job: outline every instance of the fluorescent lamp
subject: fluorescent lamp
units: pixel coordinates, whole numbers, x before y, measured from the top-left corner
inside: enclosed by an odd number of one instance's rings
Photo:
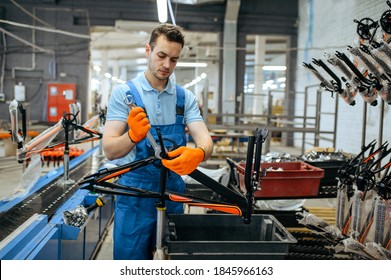
[[[167,22],[168,17],[167,8],[167,0],[156,0],[157,4],[158,16],[159,22],[163,23]]]
[[[284,71],[286,70],[286,66],[263,66],[262,68],[263,70],[276,71]]]
[[[178,62],[176,66],[179,67],[195,67],[193,68],[200,67],[207,67],[207,63],[195,62]]]
[[[99,73],[101,70],[101,68],[99,66],[95,65],[94,64],[93,68],[95,71]]]

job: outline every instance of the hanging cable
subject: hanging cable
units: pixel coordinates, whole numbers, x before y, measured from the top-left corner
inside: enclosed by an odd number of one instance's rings
[[[3,23],[15,26],[29,28],[47,32],[57,33],[65,35],[79,38],[90,39],[90,35],[87,35],[70,32],[62,30],[49,28],[43,27],[33,26],[25,24],[15,22],[6,20],[1,20],[0,18],[0,23]]]
[[[41,19],[37,17],[33,14],[27,10],[22,6],[15,1],[14,0],[10,0],[13,4],[19,8],[28,15],[37,21],[48,27],[54,27],[52,26],[46,22]]]
[[[39,51],[49,53],[53,53],[53,50],[43,48],[36,45],[27,41],[20,37],[0,27],[0,32],[2,32],[15,39],[38,50]]]

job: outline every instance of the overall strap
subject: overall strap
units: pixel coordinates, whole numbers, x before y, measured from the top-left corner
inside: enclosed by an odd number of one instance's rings
[[[183,122],[184,115],[185,101],[185,92],[184,88],[178,85],[176,85],[177,102],[176,107],[176,123],[182,124]],[[130,95],[134,98],[136,105],[141,107],[146,111],[145,107],[140,96],[138,91],[134,83],[130,80],[126,83],[129,86],[130,90],[126,92],[126,95]]]
[[[129,95],[133,96],[134,100],[136,105],[143,108],[146,112],[145,107],[140,96],[138,91],[134,83],[130,80],[129,81],[125,83],[129,86],[130,90],[126,92],[126,95],[129,96]]]
[[[176,107],[176,123],[178,124],[182,124],[183,122],[184,115],[185,101],[185,92],[184,88],[178,85],[176,85],[177,102]]]

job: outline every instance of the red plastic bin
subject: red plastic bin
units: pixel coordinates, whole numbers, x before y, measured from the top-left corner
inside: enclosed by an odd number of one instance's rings
[[[324,170],[313,166],[304,162],[298,161],[297,162],[261,163],[261,169],[268,169],[271,167],[275,170],[279,168],[283,168],[283,171],[267,171],[266,176],[262,177],[262,181],[260,185],[261,190],[255,192],[254,196],[256,199],[271,198],[284,198],[313,197],[318,196],[319,191],[320,181],[324,176]],[[236,166],[239,176],[240,186],[240,190],[246,194],[246,190],[244,181],[245,167],[245,162],[238,162]]]

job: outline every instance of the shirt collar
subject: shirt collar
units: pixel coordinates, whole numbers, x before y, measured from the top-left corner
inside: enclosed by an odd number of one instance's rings
[[[141,86],[144,91],[153,91],[154,89],[149,83],[145,76],[144,72],[143,72],[139,74],[141,83],[140,81]],[[169,78],[168,83],[164,90],[161,92],[166,92],[169,94],[174,94],[175,82],[174,74],[172,74]]]

